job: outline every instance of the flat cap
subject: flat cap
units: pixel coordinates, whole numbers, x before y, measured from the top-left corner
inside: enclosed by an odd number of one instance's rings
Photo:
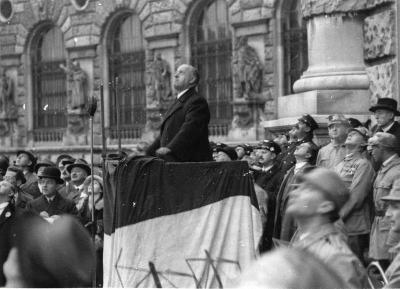
[[[398,147],[398,143],[396,137],[393,135],[389,133],[381,132],[377,132],[373,137],[369,138],[368,143],[370,145],[378,145],[378,144],[383,147],[394,149]]]
[[[349,126],[349,120],[342,114],[336,114],[328,116],[328,127],[329,127],[334,124],[343,124],[341,125]]]
[[[264,140],[260,142],[257,147],[259,149],[265,149],[270,151],[276,154],[277,155],[281,152],[281,148],[280,147],[276,142],[269,140]]]

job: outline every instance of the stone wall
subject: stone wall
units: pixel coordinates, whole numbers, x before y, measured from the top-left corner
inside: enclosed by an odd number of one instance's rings
[[[364,22],[364,59],[368,65],[367,72],[370,79],[371,104],[376,103],[377,99],[383,97],[387,97],[394,98],[399,101],[397,90],[398,82],[397,69],[398,65],[397,61],[396,44],[397,33],[396,24],[396,12],[395,1],[367,1],[368,6],[367,15]]]

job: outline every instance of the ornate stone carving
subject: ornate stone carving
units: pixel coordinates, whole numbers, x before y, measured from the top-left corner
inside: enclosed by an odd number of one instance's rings
[[[85,9],[88,5],[89,4],[89,0],[70,0],[73,5],[77,10],[81,11]]]
[[[364,55],[365,59],[373,59],[381,57],[395,54],[395,46],[396,41],[395,36],[395,30],[396,32],[395,23],[396,23],[395,14],[393,10],[389,10],[367,17],[364,22]]]
[[[1,0],[0,3],[0,21],[5,22],[9,21],[12,18],[13,14],[13,6],[10,0]]]
[[[262,77],[262,66],[258,56],[254,48],[253,48],[248,44],[248,40],[246,36],[238,37],[237,40],[234,57],[232,61],[233,76],[234,82],[234,98],[237,99],[245,98],[247,99],[253,97],[261,91]]]
[[[361,10],[366,9],[368,0],[334,0],[336,1],[328,0],[301,0],[302,12],[304,17],[310,17],[314,15],[327,14],[340,13],[355,12]]]
[[[148,72],[146,93],[147,95],[147,107],[155,107],[159,106],[161,102],[165,102],[172,96],[171,83],[171,73],[169,65],[167,61],[163,59],[160,53],[156,53],[153,61],[150,65]]]
[[[1,78],[0,111],[0,136],[6,136],[12,134],[15,130],[15,126],[17,121],[18,115],[18,109],[15,103],[15,85],[13,80],[4,70]]]
[[[390,61],[392,62],[377,65],[373,66],[367,68],[367,73],[369,77],[370,81],[371,103],[376,103],[377,99],[383,97],[396,98],[396,68],[397,66],[395,61]]]
[[[82,70],[78,61],[76,60],[71,60],[68,66],[60,65],[60,66],[67,74],[70,87],[70,93],[68,99],[68,111],[72,111],[77,112],[81,111],[85,106],[87,102],[87,73]]]

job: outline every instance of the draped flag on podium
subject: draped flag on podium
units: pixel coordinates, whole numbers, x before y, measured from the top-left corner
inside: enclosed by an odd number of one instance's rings
[[[124,161],[115,167],[109,164],[105,180],[106,189],[104,219],[105,232],[104,247],[104,287],[179,287],[204,288],[228,286],[238,275],[256,256],[256,248],[261,235],[261,222],[253,185],[247,163],[241,162],[218,163],[214,162],[196,163],[167,163],[156,158],[142,157]]]

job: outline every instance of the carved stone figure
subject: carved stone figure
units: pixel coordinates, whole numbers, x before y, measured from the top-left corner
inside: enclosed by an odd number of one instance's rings
[[[87,102],[87,73],[82,70],[78,61],[72,60],[67,67],[61,64],[60,67],[67,73],[71,87],[71,92],[70,96],[68,100],[68,106],[69,110],[73,110],[80,109],[84,108]]]
[[[1,86],[0,107],[0,113],[2,114],[9,115],[10,111],[11,109],[12,111],[15,106],[14,97],[14,84],[12,79],[7,75],[5,71],[4,70],[2,77]]]
[[[160,102],[165,101],[172,95],[171,84],[171,73],[168,62],[162,58],[161,53],[156,53],[153,61],[150,66],[148,75],[147,86],[147,106],[152,107],[157,106]]]
[[[236,83],[239,91],[235,94],[237,98],[250,98],[253,93],[258,93],[261,91],[262,73],[262,66],[255,49],[249,46],[247,37],[243,36],[238,38],[237,43],[235,48],[236,52],[232,62],[233,74],[234,80]]]

